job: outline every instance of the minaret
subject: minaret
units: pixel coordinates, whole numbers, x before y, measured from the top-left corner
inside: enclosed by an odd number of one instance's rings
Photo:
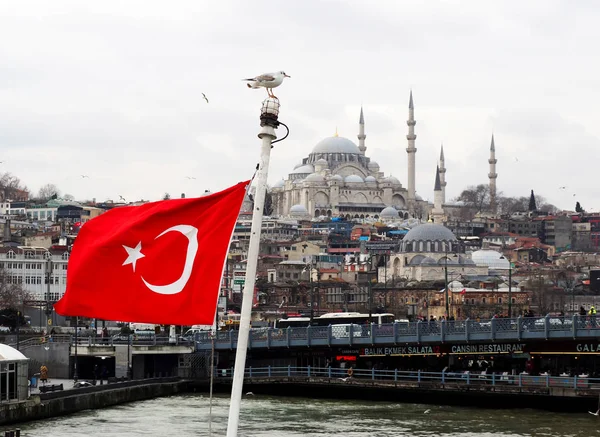
[[[443,193],[440,180],[440,169],[437,165],[436,172],[435,182],[434,189],[434,206],[431,212],[434,223],[443,223],[444,219],[443,202],[442,193]]]
[[[415,210],[415,155],[417,150],[415,147],[416,136],[414,132],[414,127],[416,123],[414,116],[414,109],[412,91],[411,89],[409,103],[409,116],[407,121],[408,129],[408,133],[407,138],[408,142],[408,146],[406,150],[408,154],[408,182],[407,186],[408,192],[408,203],[409,209],[413,214]]]
[[[365,142],[366,136],[364,130],[364,122],[363,109],[361,105],[361,108],[359,122],[359,133],[357,137],[359,141],[359,149],[362,154],[365,155],[366,149]]]
[[[446,197],[445,193],[446,187],[445,172],[446,174],[445,162],[443,146],[443,144],[442,143],[441,148],[439,163],[439,167],[440,181],[442,193],[442,205],[446,203]]]
[[[492,133],[490,152],[490,157],[488,161],[490,166],[488,175],[489,179],[490,201],[490,209],[493,214],[495,214],[497,209],[496,188],[496,181],[497,177],[496,168],[497,159],[495,157],[495,150],[494,137]]]

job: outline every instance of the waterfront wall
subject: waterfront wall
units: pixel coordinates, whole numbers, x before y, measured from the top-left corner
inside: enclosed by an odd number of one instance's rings
[[[5,425],[65,415],[89,409],[101,408],[133,401],[137,401],[187,392],[187,382],[178,378],[158,378],[153,380],[135,381],[130,381],[102,386],[97,386],[49,393],[33,396],[27,401],[15,403],[0,404],[0,425]]]

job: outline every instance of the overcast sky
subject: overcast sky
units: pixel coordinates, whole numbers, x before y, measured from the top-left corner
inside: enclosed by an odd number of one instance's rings
[[[367,154],[380,163],[381,169],[407,185],[406,124],[409,90],[413,90],[417,123],[417,193],[432,201],[435,169],[442,141],[446,155],[447,199],[455,198],[466,186],[487,182],[490,136],[496,135],[498,190],[509,196],[527,196],[532,189],[563,209],[573,209],[576,199],[588,210],[599,211],[600,119],[600,59],[597,46],[600,39],[600,3],[593,1],[341,1],[116,1],[0,1],[0,170],[17,175],[34,193],[47,182],[80,199],[159,199],[163,194],[195,196],[207,189],[215,191],[251,177],[259,157],[259,110],[266,91],[248,89],[240,79],[280,69],[293,77],[275,91],[282,104],[280,119],[292,129],[289,138],[273,149],[269,182],[285,177],[318,141],[337,132],[357,142],[359,107],[364,106]]]

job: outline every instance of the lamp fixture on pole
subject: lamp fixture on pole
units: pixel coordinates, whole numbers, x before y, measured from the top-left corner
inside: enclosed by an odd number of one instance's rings
[[[444,246],[445,250],[445,261],[444,265],[445,281],[445,287],[444,291],[445,297],[445,306],[446,318],[450,317],[449,310],[449,304],[448,283],[448,270],[447,266],[448,256],[448,248],[445,242]]]

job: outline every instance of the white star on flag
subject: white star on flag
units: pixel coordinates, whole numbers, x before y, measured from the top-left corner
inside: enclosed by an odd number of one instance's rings
[[[146,256],[141,253],[141,240],[135,248],[130,247],[123,245],[123,247],[126,251],[128,255],[127,259],[126,259],[122,265],[123,266],[130,264],[132,264],[134,273],[135,271],[137,259],[138,260]]]

